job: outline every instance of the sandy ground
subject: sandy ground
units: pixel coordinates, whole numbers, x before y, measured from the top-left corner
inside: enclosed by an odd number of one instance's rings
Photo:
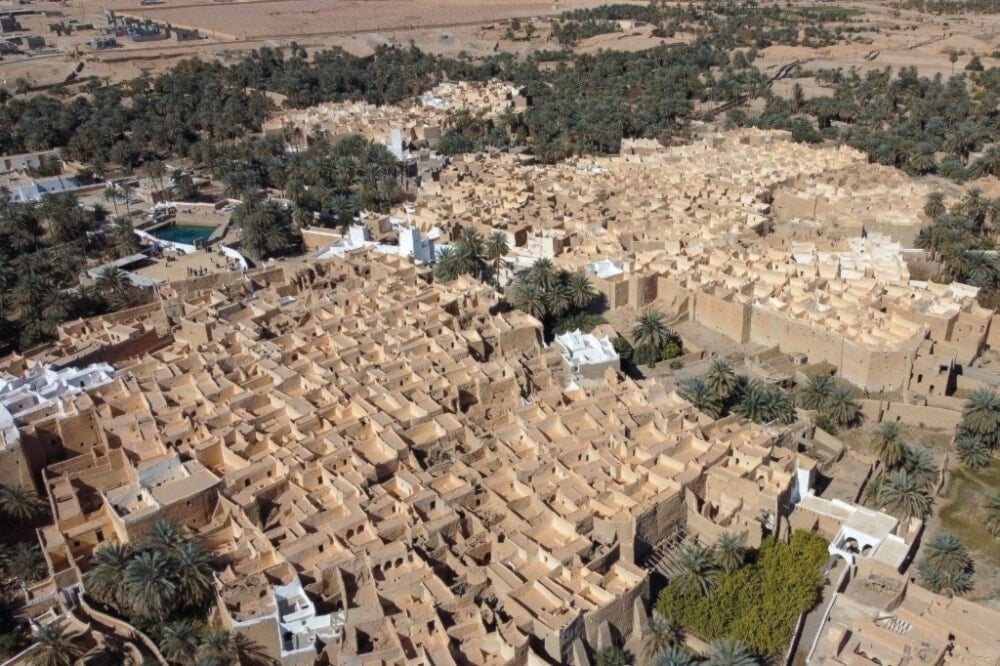
[[[59,5],[43,7],[48,14],[22,17],[27,34],[44,34],[51,48],[37,55],[7,57],[0,62],[0,85],[11,87],[19,77],[38,87],[58,83],[82,63],[78,78],[119,81],[170,68],[183,58],[194,56],[231,62],[243,52],[263,46],[282,47],[296,41],[310,52],[337,46],[357,55],[369,55],[379,44],[414,44],[430,52],[446,55],[485,55],[500,50],[524,55],[539,49],[555,47],[543,18],[573,8],[603,4],[606,0],[554,2],[547,0],[257,0],[226,2],[173,0],[163,5],[140,7],[136,0],[67,0]],[[774,46],[762,50],[757,65],[772,73],[789,61],[804,60],[803,70],[840,67],[863,72],[890,67],[916,66],[922,75],[947,75],[960,70],[977,53],[986,68],[1000,63],[989,55],[1000,50],[1000,15],[933,16],[904,11],[897,14],[875,2],[837,4],[865,10],[865,24],[855,24],[873,29],[849,36],[854,42],[821,48]],[[97,52],[86,43],[101,34],[105,9],[199,29],[206,39],[181,44],[170,40],[137,44],[125,41],[119,49]],[[622,33],[599,35],[582,41],[577,49],[586,53],[604,49],[639,50],[690,39],[683,33],[670,40],[653,38],[649,27]],[[514,17],[539,17],[538,34],[530,41],[506,41],[503,20]],[[48,30],[49,23],[71,20],[94,23],[97,29],[60,37]],[[799,79],[807,97],[826,93],[828,89],[809,76]],[[793,81],[776,84],[777,92],[790,95]],[[0,0],[0,10],[22,8],[8,0]],[[948,60],[951,51],[961,54],[954,65]]]
[[[902,10],[896,16],[892,10],[877,3],[845,2],[837,5],[865,10],[865,24],[851,24],[873,28],[868,31],[847,36],[856,41],[820,48],[773,46],[762,50],[756,64],[765,71],[774,72],[782,65],[797,60],[805,61],[802,70],[838,69],[849,70],[856,68],[862,76],[869,71],[890,68],[916,67],[921,76],[939,75],[946,77],[962,70],[974,55],[978,55],[985,68],[1000,66],[1000,60],[990,55],[1000,49],[1000,14],[957,16],[951,15],[937,16]],[[828,89],[811,77],[781,81],[773,88],[779,93],[791,95],[792,85],[798,80],[806,97],[828,93]],[[957,61],[952,65],[949,55],[953,52],[959,55]]]
[[[210,250],[186,255],[178,255],[174,253],[166,253],[164,257],[154,260],[152,264],[137,270],[136,273],[148,277],[171,281],[190,277],[193,272],[215,273],[226,269],[226,258],[219,255],[217,251]]]
[[[250,2],[222,3],[206,2],[138,7],[132,2],[114,2],[111,7],[120,13],[169,22],[178,26],[198,28],[213,36],[232,39],[249,39],[265,37],[324,35],[341,33],[354,34],[371,31],[402,30],[425,27],[443,27],[490,23],[507,18],[551,15],[576,7],[602,4],[603,0],[578,0],[570,4],[541,0],[255,0]]]

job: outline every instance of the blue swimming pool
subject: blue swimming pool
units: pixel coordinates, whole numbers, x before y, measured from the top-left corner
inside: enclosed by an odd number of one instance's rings
[[[211,236],[214,231],[213,227],[194,225],[173,225],[171,226],[162,228],[152,232],[152,235],[163,240],[192,245],[195,245],[199,239],[206,240]]]

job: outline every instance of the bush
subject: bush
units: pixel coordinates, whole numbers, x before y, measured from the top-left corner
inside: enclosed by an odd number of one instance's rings
[[[612,345],[622,361],[631,361],[634,354],[634,349],[627,339],[620,335],[612,340]]]
[[[578,313],[561,319],[556,322],[553,328],[554,334],[561,334],[579,329],[584,333],[589,333],[597,326],[601,324],[606,323],[604,318],[598,315],[587,313]]]
[[[838,433],[839,429],[836,423],[826,414],[821,413],[816,415],[815,422],[816,427],[821,429],[831,435],[835,435]]]
[[[655,607],[661,615],[682,625],[685,629],[703,640],[732,637],[744,642],[759,654],[774,656],[783,654],[793,633],[799,614],[807,611],[817,603],[823,580],[820,570],[828,559],[827,541],[813,532],[796,531],[788,544],[771,539],[764,542],[751,563],[732,572],[718,575],[716,590],[704,596],[691,586],[685,586],[675,577],[660,594]]]

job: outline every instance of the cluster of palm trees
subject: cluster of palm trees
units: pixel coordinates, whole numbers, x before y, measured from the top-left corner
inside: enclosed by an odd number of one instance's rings
[[[154,523],[144,538],[134,545],[111,542],[96,551],[82,582],[87,594],[145,631],[154,641],[168,660],[181,666],[205,666],[260,665],[273,663],[260,647],[243,636],[206,623],[205,618],[214,600],[215,580],[211,557],[198,544],[184,537],[176,524],[162,520]]]
[[[709,642],[702,657],[698,657],[683,646],[683,629],[676,623],[654,612],[649,622],[649,631],[643,638],[641,653],[635,662],[637,666],[760,666],[761,662],[745,644],[733,638],[721,638]],[[597,652],[594,659],[596,666],[628,666],[631,662],[629,655],[617,647],[611,646]]]
[[[964,546],[954,534],[942,531],[924,546],[924,556],[917,565],[917,571],[922,583],[934,592],[948,592],[961,595],[972,591],[972,576],[974,572],[973,560]]]
[[[805,385],[800,388],[798,394],[798,403],[802,408],[817,411],[816,425],[835,435],[838,428],[856,423],[860,415],[859,406],[847,384],[837,382],[832,376],[825,374],[818,374],[809,377]]]
[[[171,663],[180,666],[276,666],[277,662],[267,654],[263,648],[243,635],[223,628],[189,620],[178,620],[164,626],[161,631],[159,646],[162,654]],[[52,622],[37,629],[33,635],[34,648],[30,654],[30,663],[34,666],[74,666],[90,654],[70,630],[66,622]]]
[[[281,144],[276,152],[266,140],[246,147],[246,151],[266,154],[263,168],[249,173],[252,187],[280,187],[295,206],[297,225],[319,212],[322,219],[334,219],[344,229],[359,210],[386,212],[406,195],[400,186],[402,165],[383,144],[367,141],[356,134],[339,140],[331,146],[322,135],[305,151],[288,153]],[[237,155],[216,172],[227,184],[246,169],[246,161]]]
[[[52,622],[37,629],[33,637],[35,645],[30,657],[31,666],[76,666],[83,657],[87,654],[87,650],[79,643],[76,636],[70,632],[66,622]]]
[[[0,545],[0,579],[23,586],[42,580],[48,575],[48,569],[44,558],[38,544],[25,541],[19,541],[12,545]]]
[[[640,313],[631,331],[633,343],[632,359],[636,364],[650,365],[662,360],[674,359],[683,353],[683,346],[680,337],[669,328],[664,314],[657,310],[650,308]]]
[[[240,248],[248,256],[256,260],[297,251],[301,248],[302,240],[301,232],[297,225],[293,223],[291,212],[275,201],[267,200],[258,192],[244,194],[243,200],[233,212],[233,219],[241,229]]]
[[[962,419],[957,429],[956,446],[957,454],[964,464],[974,469],[984,468],[993,460],[1000,445],[1000,395],[995,389],[981,388],[972,392],[964,406]]]
[[[37,542],[19,541],[11,545],[0,544],[0,580],[16,583],[23,586],[44,579],[48,573],[47,565]],[[16,525],[28,527],[48,513],[48,505],[36,495],[34,491],[24,486],[23,485],[0,485],[0,515]]]
[[[14,202],[5,188],[0,187],[0,352],[29,347],[54,336],[57,326],[66,320],[99,314],[141,301],[139,292],[113,294],[79,283],[79,274],[88,253],[98,257],[108,249],[87,233],[95,222],[103,218],[104,213],[97,206],[93,211],[83,209],[71,194],[46,195],[38,202]],[[128,221],[120,218],[112,235],[112,253],[119,255],[133,251],[136,241]]]
[[[542,321],[548,337],[559,326],[559,322],[575,317],[586,312],[596,298],[596,293],[585,275],[556,269],[550,260],[542,258],[537,260],[527,272],[516,279],[507,291],[510,303],[516,308]]]
[[[874,449],[879,458],[880,472],[871,482],[866,492],[885,510],[904,521],[914,518],[924,518],[930,513],[933,503],[932,490],[939,479],[939,468],[930,452],[924,448],[905,444],[898,426],[893,422],[883,422],[877,429],[874,440]]]
[[[711,594],[715,589],[719,575],[736,571],[747,562],[748,550],[741,535],[731,532],[724,532],[713,546],[705,547],[697,543],[684,544],[677,552],[675,561],[682,571],[676,579],[682,589],[696,592],[702,595]]]
[[[170,662],[179,666],[276,666],[277,662],[269,656],[262,647],[242,634],[189,619],[180,619],[165,624],[159,629],[157,644],[163,654]]]
[[[123,617],[148,625],[191,617],[201,617],[214,597],[214,569],[209,555],[196,543],[185,538],[175,524],[165,521],[156,521],[144,538],[135,545],[111,542],[97,550],[84,577],[84,587],[90,596],[106,605]]]
[[[932,259],[939,259],[944,267],[944,272],[940,279],[962,281],[985,289],[995,289],[1000,283],[1000,260],[992,251],[996,246],[996,235],[1000,230],[1000,198],[992,199],[983,196],[980,190],[972,188],[959,200],[953,203],[950,209],[946,207],[943,193],[939,191],[932,192],[925,201],[924,212],[932,221],[932,225],[921,228],[915,242],[917,247],[930,253]]]
[[[757,423],[793,423],[796,417],[794,396],[776,385],[769,385],[735,372],[731,363],[726,359],[714,359],[705,375],[687,381],[679,388],[679,394],[699,410],[715,419],[733,413]]]
[[[212,175],[223,183],[224,195],[246,201],[269,189],[279,190],[291,203],[290,220],[299,229],[314,222],[327,226],[347,227],[361,210],[385,212],[404,199],[405,193],[401,187],[402,166],[384,145],[367,141],[356,135],[345,137],[332,144],[319,132],[311,146],[303,150],[292,152],[286,150],[286,141],[297,141],[295,131],[283,137],[277,135],[239,144],[201,146],[198,157],[211,169]],[[180,189],[181,184],[175,184],[173,189]]]
[[[468,227],[461,230],[459,237],[453,245],[441,250],[435,264],[434,273],[435,279],[442,281],[449,281],[463,275],[470,275],[481,280],[487,280],[499,287],[500,268],[502,259],[510,250],[506,234],[500,231],[493,231],[486,239],[476,230]]]

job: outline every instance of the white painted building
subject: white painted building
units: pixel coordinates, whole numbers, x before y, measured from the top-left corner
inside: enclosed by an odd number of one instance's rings
[[[69,367],[56,370],[45,364],[37,363],[29,368],[23,378],[0,373],[0,444],[12,445],[20,440],[15,420],[36,411],[57,406],[61,414],[61,403],[63,398],[109,382],[115,377],[115,370],[106,363],[93,364],[82,368]]]
[[[398,231],[399,235],[399,256],[411,258],[416,264],[420,265],[432,263],[436,257],[434,240],[429,236],[424,236],[418,228],[411,226],[400,226]]]
[[[583,333],[578,329],[555,337],[554,342],[560,348],[563,359],[573,374],[577,379],[601,380],[608,368],[612,368],[616,371],[620,371],[620,358],[608,336],[601,338],[589,333]]]
[[[902,569],[917,541],[916,537],[922,526],[918,520],[902,526],[907,535],[900,537],[900,520],[889,514],[838,499],[825,499],[816,497],[811,491],[799,500],[796,508],[804,510],[820,518],[834,521],[840,524],[840,529],[828,546],[829,554],[842,558],[850,565],[855,565],[857,557],[868,557],[890,566],[898,571]]]
[[[274,622],[278,632],[278,643],[282,660],[295,655],[315,651],[318,640],[325,644],[338,643],[342,640],[343,626],[346,620],[345,610],[321,615],[317,614],[315,605],[306,593],[297,575],[288,584],[272,586],[269,602],[261,605],[262,612],[245,620],[233,620],[233,625],[236,630],[264,622]]]

